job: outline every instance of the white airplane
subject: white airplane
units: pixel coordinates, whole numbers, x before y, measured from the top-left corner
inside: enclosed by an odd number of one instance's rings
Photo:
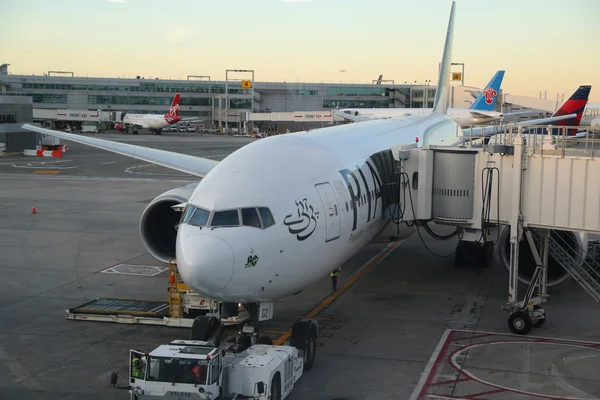
[[[526,120],[515,123],[515,125],[525,127],[535,125],[564,126],[577,127],[581,125],[582,120],[591,89],[591,85],[581,85],[559,109],[550,117],[538,119]],[[482,126],[463,129],[464,134],[463,139],[467,140],[473,138],[489,137],[503,132],[505,127],[501,125],[492,125],[490,126]],[[552,134],[566,134],[575,138],[585,137],[586,131],[578,132],[576,128],[570,129],[566,132],[562,132],[559,128],[552,129]],[[590,123],[590,119],[588,119],[588,124]],[[524,132],[528,131],[527,128]]]
[[[481,91],[473,104],[468,108],[448,108],[447,115],[452,118],[461,126],[476,125],[491,122],[501,119],[505,114],[494,110],[500,90],[505,71],[499,70],[492,78],[483,91]],[[431,113],[433,108],[347,108],[336,110],[336,114],[346,119],[353,121],[363,121],[371,119],[392,118]]]
[[[122,123],[115,124],[115,129],[121,132],[125,132],[128,124],[134,127],[148,129],[156,134],[160,134],[162,129],[166,127],[177,123],[181,121],[185,121],[192,122],[201,121],[201,119],[191,117],[182,119],[179,115],[180,101],[180,95],[178,92],[173,99],[169,110],[165,115],[154,114],[125,114],[122,119]]]
[[[200,177],[201,182],[165,192],[153,200],[144,211],[140,223],[141,239],[149,253],[162,262],[176,258],[181,278],[197,293],[227,303],[244,303],[258,308],[258,319],[272,317],[273,301],[296,293],[327,276],[333,270],[355,255],[374,238],[395,236],[398,240],[414,234],[415,226],[395,225],[390,218],[391,197],[386,195],[396,165],[391,149],[398,145],[427,146],[444,146],[456,141],[460,130],[455,121],[446,115],[456,2],[453,0],[433,110],[428,114],[408,116],[400,119],[381,119],[265,138],[242,147],[220,162],[187,155],[46,129],[28,124],[23,125],[24,129],[47,134],[135,158]]]
[[[600,103],[588,103],[583,114],[580,125],[583,126],[590,126],[593,131],[600,131]]]

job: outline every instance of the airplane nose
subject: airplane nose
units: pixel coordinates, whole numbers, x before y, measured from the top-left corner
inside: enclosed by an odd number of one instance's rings
[[[203,233],[196,234],[189,232],[179,232],[176,251],[177,261],[177,267],[183,281],[192,289],[196,292],[203,295],[210,296],[218,293],[227,286],[233,274],[234,260],[234,255],[231,247],[228,242],[214,235]]]

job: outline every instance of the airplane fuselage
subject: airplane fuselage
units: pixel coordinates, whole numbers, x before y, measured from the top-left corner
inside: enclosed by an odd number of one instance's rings
[[[348,112],[352,115],[357,115],[361,117],[372,118],[396,118],[411,115],[418,115],[427,114],[432,112],[432,108],[401,108],[379,109],[370,109],[342,109],[338,112]],[[476,125],[487,123],[500,119],[503,114],[499,112],[487,111],[484,113],[476,113],[475,109],[473,114],[470,109],[456,108],[449,108],[447,115],[451,118],[455,120],[455,122],[461,126]]]
[[[580,124],[582,126],[591,126],[591,128],[596,130],[600,129],[600,103],[589,103],[584,110]]]
[[[391,203],[385,189],[395,168],[390,146],[414,143],[417,137],[419,145],[436,144],[442,145],[455,141],[459,129],[452,119],[437,113],[395,120],[378,120],[262,139],[237,150],[216,166],[198,185],[187,204],[209,211],[212,219],[217,211],[261,207],[269,208],[275,223],[265,228],[252,226],[200,227],[185,223],[179,224],[176,247],[178,267],[183,280],[196,292],[221,301],[239,302],[255,302],[272,300],[293,294],[325,276],[353,256],[375,237],[390,220],[387,208]],[[413,234],[413,229],[401,226],[400,238]]]
[[[161,129],[179,121],[179,118],[173,118],[167,119],[164,115],[152,114],[126,114],[123,119],[123,123],[137,126],[142,128],[151,129]]]

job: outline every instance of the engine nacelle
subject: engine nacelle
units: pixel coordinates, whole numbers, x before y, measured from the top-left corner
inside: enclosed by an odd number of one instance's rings
[[[561,230],[551,230],[552,235],[563,239],[555,240],[581,265],[585,260],[586,254],[588,247],[588,239],[587,234]],[[519,274],[518,278],[522,283],[529,284],[536,268],[536,264],[525,235],[524,234],[519,245]],[[553,286],[561,283],[570,278],[570,276],[564,268],[549,254],[548,256],[547,277],[547,286]],[[500,261],[508,270],[510,267],[510,227],[506,227],[501,234],[497,246]]]
[[[181,211],[174,210],[172,206],[188,201],[197,185],[197,182],[186,186],[170,190],[156,197],[146,208],[142,214],[140,221],[140,234],[142,242],[149,253],[158,260],[165,263],[175,259],[176,255],[176,249],[177,227],[181,218]]]

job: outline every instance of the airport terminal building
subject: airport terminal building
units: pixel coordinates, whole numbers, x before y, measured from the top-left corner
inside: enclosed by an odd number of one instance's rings
[[[110,123],[120,121],[124,112],[165,114],[168,110],[175,93],[181,93],[180,115],[184,117],[200,117],[203,125],[243,129],[252,128],[296,131],[324,126],[333,122],[332,111],[339,108],[415,108],[432,107],[435,96],[435,86],[412,84],[397,84],[387,81],[375,81],[371,84],[277,82],[260,82],[236,80],[214,81],[207,77],[188,76],[187,80],[172,80],[138,77],[134,79],[77,77],[72,73],[55,73],[51,71],[42,75],[20,75],[8,73],[8,63],[0,66],[0,94],[8,96],[29,96],[33,101],[33,120],[60,129],[65,122],[86,123]],[[474,99],[472,92],[478,88],[463,86],[452,86],[451,107],[468,107]]]

